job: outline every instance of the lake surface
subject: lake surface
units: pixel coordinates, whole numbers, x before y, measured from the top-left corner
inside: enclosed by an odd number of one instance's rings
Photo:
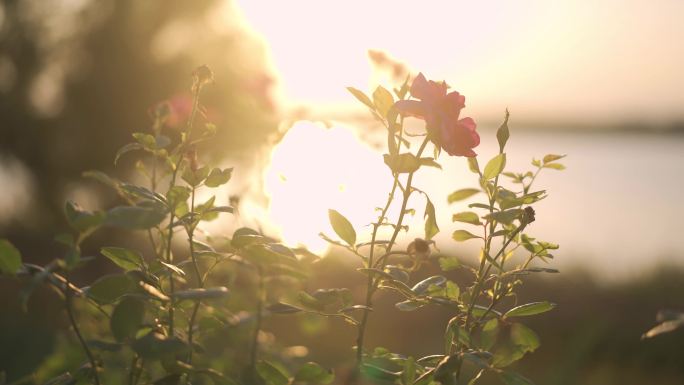
[[[619,280],[648,273],[663,262],[684,266],[684,245],[681,226],[684,210],[682,199],[684,168],[684,136],[609,132],[545,131],[514,131],[507,147],[508,156],[507,171],[524,171],[533,169],[530,163],[532,157],[542,158],[547,153],[568,154],[562,161],[567,167],[565,171],[544,170],[535,183],[536,189],[547,189],[549,197],[535,205],[538,219],[528,229],[528,234],[562,245],[551,265],[562,270],[579,268],[590,271],[607,280]],[[337,134],[330,135],[336,139],[315,138],[308,147],[318,146],[316,155],[299,155],[302,151],[291,151],[275,160],[278,164],[293,162],[290,167],[303,171],[302,183],[308,183],[309,187],[292,192],[273,187],[276,182],[266,183],[266,190],[271,193],[271,220],[287,228],[296,228],[297,232],[289,235],[304,237],[324,231],[332,235],[327,220],[327,207],[339,208],[357,228],[372,222],[373,208],[384,203],[390,185],[385,168],[377,151],[368,147],[341,151],[347,140]],[[452,213],[468,210],[467,202],[447,205],[446,197],[450,192],[461,188],[478,186],[476,176],[467,170],[465,158],[442,156],[439,160],[444,170],[429,169],[416,176],[414,185],[426,191],[435,204],[441,231],[435,238],[441,250],[475,258],[479,245],[476,240],[458,244],[449,239],[453,230],[470,226],[450,222]],[[341,178],[340,190],[334,198],[322,199],[324,194],[315,190],[315,181],[331,173]],[[415,215],[407,221],[411,229],[406,239],[422,236],[424,199],[417,196],[410,206],[416,209]],[[498,151],[493,131],[481,131],[482,143],[477,149],[481,166]],[[321,214],[307,219],[306,208],[319,204],[314,211]],[[363,159],[367,167],[360,167],[349,159],[349,155]],[[356,189],[353,181],[363,181]],[[291,222],[294,215],[298,216],[299,222]],[[301,143],[292,145],[293,149],[301,148]],[[298,208],[295,215],[292,211],[293,204]],[[283,180],[291,175],[284,171]],[[299,183],[293,179],[286,183]]]
[[[543,239],[559,243],[561,247],[553,264],[562,267],[581,267],[597,272],[607,279],[625,278],[645,273],[661,262],[684,265],[684,232],[681,227],[684,216],[684,136],[648,134],[554,132],[514,132],[507,147],[509,154],[507,170],[525,170],[533,156],[539,158],[547,153],[568,154],[562,161],[568,168],[563,171],[545,170],[538,179],[536,185],[549,192],[549,197],[537,205],[537,221],[531,225],[529,232]],[[496,153],[491,140],[484,139],[479,152],[484,155]],[[448,175],[452,165],[445,165],[445,171]]]

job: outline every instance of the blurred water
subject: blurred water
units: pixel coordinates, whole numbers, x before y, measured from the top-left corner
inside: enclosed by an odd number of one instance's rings
[[[537,220],[528,231],[542,239],[562,244],[553,265],[561,268],[580,267],[590,270],[609,280],[627,278],[648,272],[660,263],[684,264],[684,243],[682,237],[681,220],[684,216],[682,197],[684,170],[684,136],[672,135],[612,133],[579,133],[571,131],[529,131],[514,132],[508,145],[508,170],[525,170],[532,167],[529,162],[533,156],[539,158],[547,153],[569,154],[562,162],[568,167],[563,171],[548,170],[538,178],[537,187],[548,190],[549,197],[537,205]],[[465,160],[443,162],[447,179],[433,172],[426,181],[435,194],[471,185],[476,186],[476,180],[464,170]],[[481,164],[497,151],[492,132],[482,132],[483,142],[478,149]],[[441,198],[437,200],[443,209],[448,209]],[[440,235],[445,242],[450,233]],[[454,213],[462,207],[450,207]],[[444,228],[452,225],[445,223]]]

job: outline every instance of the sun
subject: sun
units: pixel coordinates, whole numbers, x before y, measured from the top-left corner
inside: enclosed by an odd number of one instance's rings
[[[317,235],[322,232],[334,237],[328,218],[328,209],[335,209],[347,217],[360,233],[369,232],[369,224],[378,218],[374,208],[387,198],[387,186],[391,185],[392,180],[383,163],[381,154],[362,141],[351,128],[340,125],[327,128],[322,124],[304,121],[295,124],[272,151],[271,160],[265,171],[265,189],[270,201],[269,206],[270,219],[284,241],[291,246],[303,245],[313,252],[323,253],[328,245]]]

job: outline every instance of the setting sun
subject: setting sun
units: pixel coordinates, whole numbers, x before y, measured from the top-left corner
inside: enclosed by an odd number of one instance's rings
[[[386,171],[386,167],[381,163],[379,153],[360,140],[351,129],[340,126],[326,127],[322,124],[305,121],[296,123],[287,133],[282,141],[274,148],[271,161],[265,172],[265,189],[270,199],[270,210],[273,223],[279,228],[285,241],[292,246],[303,245],[316,252],[325,251],[327,244],[317,235],[322,231],[332,236],[328,219],[328,209],[338,210],[359,226],[368,225],[377,218],[373,208],[387,196],[386,186],[391,183],[391,177]]]

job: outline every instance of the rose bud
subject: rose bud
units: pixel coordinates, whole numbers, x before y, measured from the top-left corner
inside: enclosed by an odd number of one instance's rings
[[[409,244],[407,248],[407,252],[412,255],[414,255],[420,258],[424,259],[428,258],[431,252],[430,247],[430,242],[424,240],[419,238],[417,238]]]
[[[535,213],[534,209],[530,206],[526,206],[524,210],[523,217],[523,222],[527,224],[531,223],[535,221]]]

